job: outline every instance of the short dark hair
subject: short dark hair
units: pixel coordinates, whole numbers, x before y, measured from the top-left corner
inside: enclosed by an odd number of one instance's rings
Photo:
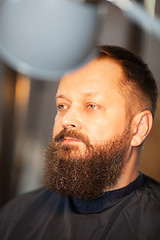
[[[127,104],[129,104],[130,111],[133,115],[133,109],[137,109],[146,110],[150,110],[154,119],[155,111],[156,113],[158,94],[158,90],[155,79],[154,78],[152,74],[147,65],[147,64],[144,63],[142,59],[134,54],[128,50],[121,47],[108,45],[106,46],[99,46],[98,49],[98,59],[106,59],[104,58],[110,59],[116,62],[122,67],[122,72],[123,70],[124,77],[120,82],[120,90],[124,97],[125,94],[125,97],[129,98]]]

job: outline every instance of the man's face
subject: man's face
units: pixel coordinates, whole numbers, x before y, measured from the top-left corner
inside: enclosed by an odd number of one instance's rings
[[[55,123],[53,131],[53,137],[55,137],[59,132],[65,128],[77,131],[87,136],[91,144],[100,143],[115,136],[121,135],[126,125],[126,117],[125,100],[119,92],[119,81],[123,76],[121,66],[110,60],[94,60],[77,71],[65,75],[60,82],[56,98],[58,111],[55,119]],[[62,144],[79,146],[79,149],[83,149],[84,145],[83,142],[72,139],[65,139]]]
[[[77,71],[71,73],[64,76],[60,83],[57,94],[57,105],[58,111],[55,119],[55,123],[53,133],[53,139],[47,151],[45,169],[45,185],[48,189],[59,192],[64,195],[85,199],[93,199],[99,196],[105,191],[113,188],[122,174],[130,144],[129,140],[130,136],[129,126],[126,117],[125,101],[118,91],[118,86],[119,80],[122,76],[121,67],[112,61],[94,60],[87,65]]]

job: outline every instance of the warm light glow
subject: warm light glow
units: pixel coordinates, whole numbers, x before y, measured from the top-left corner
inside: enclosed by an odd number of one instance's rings
[[[28,103],[28,101],[30,93],[30,79],[25,76],[24,76],[20,74],[18,74],[17,79],[15,94],[15,104],[19,106],[26,106]]]
[[[144,0],[144,5],[147,10],[150,14],[154,16],[155,12],[155,10],[156,0]]]

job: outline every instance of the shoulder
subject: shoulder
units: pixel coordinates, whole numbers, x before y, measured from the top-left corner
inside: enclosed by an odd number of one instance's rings
[[[67,205],[67,198],[65,198],[56,193],[44,189],[40,189],[35,191],[29,192],[15,198],[9,202],[3,207],[1,208],[0,213],[0,239],[30,239],[30,233],[31,229],[34,236],[35,231],[40,228],[38,226],[44,227],[46,222],[48,225],[48,219],[52,218],[57,221],[57,217],[60,213],[63,215],[65,204]],[[43,230],[38,230],[36,239],[40,239],[40,236]]]
[[[0,221],[1,223],[1,219],[10,219],[14,220],[19,217],[25,214],[28,214],[28,212],[32,215],[33,212],[38,212],[40,208],[41,209],[48,208],[52,205],[52,206],[58,202],[60,197],[58,194],[51,192],[42,188],[37,190],[20,195],[16,197],[10,201],[0,209]]]
[[[146,239],[159,239],[160,233],[160,183],[154,179],[148,176],[144,175],[143,176],[145,183],[143,190],[142,188],[142,192],[139,196],[138,201],[138,206],[135,221],[135,225],[137,225],[137,231],[140,237],[141,235]]]
[[[144,219],[146,223],[147,222],[150,222],[150,226],[153,228],[155,227],[157,228],[158,226],[158,230],[159,232],[160,222],[160,183],[152,178],[143,174],[142,173],[143,180],[144,178],[144,183],[143,187],[142,187],[135,192],[133,202],[132,200],[131,207],[131,211],[132,213],[135,217],[135,224],[139,223],[139,226],[141,226],[141,223],[144,227]],[[147,226],[149,225],[147,224],[146,224]],[[138,220],[139,218],[139,222]]]
[[[39,189],[34,191],[26,193],[25,193],[21,195],[17,196],[5,204],[0,210],[0,218],[4,212],[6,215],[11,213],[14,209],[20,208],[20,209],[28,205],[32,202],[36,200],[39,196],[43,195],[44,191],[43,189]]]
[[[152,198],[160,204],[160,182],[159,182],[152,178],[143,174],[143,177],[145,182],[144,189],[143,189],[145,194],[149,195],[147,196],[151,198]]]
[[[29,203],[34,201],[38,198],[44,195],[45,194],[45,190],[42,188],[29,192],[19,195],[18,195],[14,198],[5,204],[4,207],[1,208],[3,209],[10,206],[12,207],[20,204],[29,204]]]
[[[152,178],[142,174],[143,184],[137,190],[132,193],[132,197],[126,209],[131,218],[135,224],[139,223],[139,226],[144,223],[144,218],[146,222],[148,218],[149,221],[151,221],[151,225],[155,223],[159,223],[158,226],[159,228],[160,224],[160,183]]]

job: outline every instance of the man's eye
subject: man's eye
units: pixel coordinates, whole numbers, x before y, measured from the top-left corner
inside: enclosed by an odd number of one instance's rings
[[[62,104],[60,105],[58,105],[58,110],[61,111],[66,109],[68,107]]]
[[[87,107],[92,110],[98,109],[98,106],[94,104],[88,104]]]

